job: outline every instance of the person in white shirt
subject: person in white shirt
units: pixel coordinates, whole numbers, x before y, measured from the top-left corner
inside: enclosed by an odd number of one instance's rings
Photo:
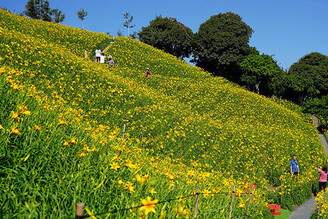
[[[96,61],[99,62],[100,62],[101,52],[101,50],[99,48],[99,46],[95,52],[96,54]]]
[[[105,58],[107,57],[103,54],[105,53],[101,53],[100,59],[100,63],[104,64],[105,62]]]

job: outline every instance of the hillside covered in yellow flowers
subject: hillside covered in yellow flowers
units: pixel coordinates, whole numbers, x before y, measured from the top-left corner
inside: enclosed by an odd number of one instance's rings
[[[110,218],[186,218],[194,216],[194,194],[197,188],[201,192],[198,215],[223,207],[216,214],[228,219],[232,188],[236,185],[236,199],[233,204],[232,218],[244,216],[247,209],[249,186],[254,182],[256,186],[248,214],[253,218],[271,218],[267,205],[273,203],[291,209],[293,204],[300,204],[312,194],[312,184],[317,181],[314,168],[322,164],[325,154],[319,139],[309,117],[301,113],[300,108],[288,102],[264,97],[248,91],[220,77],[212,77],[211,74],[150,46],[129,38],[118,37],[113,41],[108,35],[26,18],[0,10],[0,217],[6,218],[21,217],[71,217],[74,213],[76,203],[83,202],[92,213],[111,212],[100,216]],[[91,56],[98,45],[102,48],[111,45],[106,53],[115,59],[115,69],[84,58],[84,50]],[[302,174],[297,181],[292,179],[288,171],[290,157],[297,154]],[[148,66],[152,72],[152,78],[146,78],[144,72]],[[124,120],[127,124],[124,141],[122,137]],[[146,203],[156,203],[151,206],[135,207]]]

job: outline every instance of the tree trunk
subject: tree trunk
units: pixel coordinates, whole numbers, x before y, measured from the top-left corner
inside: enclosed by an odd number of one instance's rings
[[[84,31],[83,19],[82,21],[82,28]]]

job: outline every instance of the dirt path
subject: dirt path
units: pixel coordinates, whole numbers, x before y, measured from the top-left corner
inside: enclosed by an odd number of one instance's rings
[[[103,53],[107,52],[107,51],[114,42],[114,41],[110,43],[102,52],[105,52]]]
[[[288,218],[289,219],[310,219],[312,214],[313,214],[316,207],[314,203],[315,203],[315,201],[314,197],[309,198],[304,204],[296,208]],[[322,144],[324,147],[326,154],[328,154],[328,145],[327,141],[324,136],[325,135],[319,134],[320,139]],[[312,120],[316,127],[318,127],[318,119],[314,116],[312,116]],[[310,210],[313,209],[312,211]]]

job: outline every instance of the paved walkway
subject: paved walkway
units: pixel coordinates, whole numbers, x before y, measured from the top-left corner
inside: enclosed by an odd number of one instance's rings
[[[288,218],[289,219],[310,219],[312,214],[313,214],[315,209],[316,209],[315,203],[315,199],[316,198],[312,197],[309,199],[303,204],[294,210],[292,213]],[[313,209],[312,211],[310,210]]]
[[[319,136],[324,147],[326,152],[327,155],[328,153],[328,144],[323,134],[320,134]]]
[[[314,204],[315,202],[315,198],[313,197],[309,198],[304,204],[296,208],[288,218],[289,219],[310,219],[312,214],[313,214],[316,207]],[[328,154],[328,144],[324,136],[325,135],[319,134],[319,136],[324,147],[326,154]],[[317,126],[317,118],[315,116],[311,118],[316,126]],[[312,207],[314,209],[311,211]]]

